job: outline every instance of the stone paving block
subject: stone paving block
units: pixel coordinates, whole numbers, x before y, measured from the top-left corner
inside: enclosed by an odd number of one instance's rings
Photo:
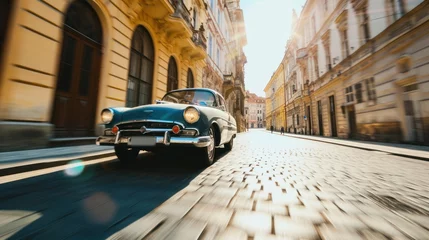
[[[215,179],[205,179],[204,181],[200,183],[200,185],[209,186],[211,186],[219,180]]]
[[[252,210],[254,202],[254,201],[248,198],[240,197],[234,197],[231,201],[228,207],[234,209],[251,210]]]
[[[272,195],[272,199],[273,203],[287,205],[294,205],[301,204],[301,203],[296,195],[287,193],[273,193]]]
[[[262,188],[262,184],[253,183],[249,183],[246,188],[247,189],[254,191],[260,191]]]
[[[353,231],[345,229],[339,229],[332,226],[324,225],[323,225],[319,227],[319,229],[320,235],[323,240],[365,240],[355,231]]]
[[[184,218],[184,219],[180,221],[178,225],[171,231],[169,235],[165,238],[163,238],[167,240],[180,239],[193,239],[197,240],[202,233],[207,224],[205,222],[197,221],[193,219]]]
[[[382,234],[380,233],[365,229],[366,230],[361,231],[362,235],[365,239],[372,240],[390,240]]]
[[[334,203],[337,207],[343,211],[348,214],[359,214],[364,213],[356,207],[356,206],[349,202],[343,201],[334,201]]]
[[[316,210],[304,207],[305,206],[290,206],[289,209],[288,208],[291,219],[297,221],[307,221],[312,223],[315,224],[323,223],[324,219],[320,213]]]
[[[208,224],[205,228],[203,232],[198,239],[199,240],[214,240],[216,239],[216,235],[220,232],[219,227],[218,227],[214,225]]]
[[[249,236],[253,236],[257,233],[262,233],[267,234],[271,233],[271,227],[272,229],[271,220],[271,215],[266,213],[255,212],[247,211],[242,211],[238,210],[233,217],[232,222],[232,226],[237,227],[235,228],[243,229]]]
[[[316,195],[320,200],[324,200],[331,201],[338,200],[339,198],[336,194],[323,191],[324,192],[317,192]]]
[[[230,187],[238,188],[242,188],[240,189],[246,188],[247,184],[248,183],[240,182],[233,182],[232,186]]]
[[[337,228],[341,228],[360,229],[365,228],[365,224],[361,221],[355,216],[347,215],[343,213],[342,213],[323,212],[324,217],[335,227]]]
[[[393,217],[389,216],[390,217],[383,216],[385,219],[391,223],[402,232],[407,235],[415,239],[428,239],[429,233],[429,231],[423,228],[416,224],[414,224],[398,216],[397,217]]]
[[[224,240],[248,240],[248,236],[245,231],[237,228],[232,227],[228,227],[225,231],[220,232],[216,237],[215,239]]]
[[[227,207],[232,198],[232,196],[224,196],[212,193],[210,193],[205,195],[201,198],[200,202],[202,203],[216,205],[222,207]]]
[[[314,209],[315,211],[319,211],[326,210],[321,201],[317,200],[305,199],[299,198],[305,207],[310,209]]]
[[[238,188],[228,187],[218,187],[212,191],[212,194],[214,194],[218,196],[231,197],[232,197],[236,194],[239,189]]]
[[[182,197],[181,195],[180,200],[189,201],[193,201],[198,202],[204,195],[204,193],[196,192],[189,192],[185,193]]]
[[[253,190],[248,189],[246,188],[247,189],[242,189],[238,190],[236,196],[244,197],[248,198],[252,198],[251,197],[253,194]]]
[[[420,225],[423,227],[429,228],[429,216],[426,216],[417,214],[413,214],[405,212],[399,211],[398,214]]]
[[[285,237],[279,236],[277,236],[273,234],[256,234],[254,238],[252,239],[255,240],[295,240],[292,238]]]
[[[308,222],[300,222],[292,220],[288,217],[280,216],[274,216],[274,227],[275,235],[278,236],[287,237],[295,239],[306,239],[310,240],[319,238],[316,229],[312,223]]]
[[[229,187],[233,184],[231,183],[233,182],[220,180],[216,182],[216,184],[215,182],[213,186],[218,187]]]
[[[336,213],[342,213],[341,211],[333,202],[329,201],[321,201],[322,205],[324,206],[327,211],[327,212]]]
[[[173,202],[167,202],[163,204],[154,210],[154,212],[167,215],[169,216],[173,216],[179,218],[181,218],[188,213],[193,206],[197,203],[199,199],[187,200],[180,200]]]
[[[262,201],[260,200],[256,202],[256,205],[255,210],[261,212],[268,213],[272,215],[288,215],[288,213],[287,209],[285,205],[277,204],[275,204],[269,201]]]
[[[134,222],[128,226],[109,237],[108,239],[111,240],[129,239],[131,240],[138,239],[142,239],[146,236],[156,227],[168,218],[168,216],[163,214],[151,213]]]
[[[189,213],[186,217],[191,218],[198,220],[205,221],[222,229],[226,228],[228,224],[229,223],[233,213],[233,210],[212,205],[208,204],[199,203],[194,206],[194,207]]]
[[[206,194],[210,193],[214,191],[216,187],[210,186],[201,186],[197,191],[197,192]]]
[[[270,193],[265,191],[255,191],[254,196],[253,194],[253,199],[258,200],[269,200],[270,196]]]
[[[373,215],[358,215],[359,219],[371,228],[387,236],[394,237],[400,237],[404,235],[396,228],[382,217]]]

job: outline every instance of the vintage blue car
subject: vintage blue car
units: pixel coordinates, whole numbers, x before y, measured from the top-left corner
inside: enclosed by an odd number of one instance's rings
[[[204,165],[208,166],[212,164],[214,160],[216,148],[223,146],[228,150],[232,149],[234,140],[237,132],[236,120],[227,110],[224,98],[216,91],[204,88],[187,88],[168,92],[161,100],[157,100],[156,104],[144,105],[132,108],[117,107],[103,109],[100,115],[105,126],[104,135],[97,138],[96,145],[113,145],[117,156],[121,162],[126,163],[135,160],[141,150],[158,152],[166,148],[173,151],[174,147],[190,147],[195,150]]]

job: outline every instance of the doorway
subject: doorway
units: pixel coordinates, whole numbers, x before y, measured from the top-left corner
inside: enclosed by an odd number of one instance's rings
[[[330,109],[330,116],[331,128],[332,134],[331,132],[332,137],[337,137],[337,126],[336,119],[335,104],[335,100],[334,95],[333,95],[329,97]]]
[[[96,105],[98,96],[98,89],[101,61],[102,33],[101,23],[96,12],[86,0],[76,0],[70,5],[65,17],[60,64],[58,76],[51,122],[55,125],[54,137],[77,137],[94,136],[95,118]]]
[[[310,106],[311,105],[307,106],[307,112],[306,116],[307,114],[308,130],[308,135],[312,135],[312,123],[311,114],[311,110]]]
[[[321,100],[320,99],[317,103],[318,109],[318,118],[319,130],[319,134],[320,136],[324,136],[323,125],[323,117]]]
[[[6,34],[8,29],[10,16],[12,9],[12,0],[1,0],[0,3],[0,68],[2,65],[2,61],[3,57],[4,47],[6,40]]]
[[[354,139],[357,137],[356,117],[354,105],[348,107],[348,113],[347,118],[348,116],[349,130],[350,130],[349,134],[349,138]]]

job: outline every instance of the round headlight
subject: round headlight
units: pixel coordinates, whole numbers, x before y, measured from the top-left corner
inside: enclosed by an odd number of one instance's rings
[[[113,112],[111,109],[104,109],[101,113],[101,118],[103,123],[106,124],[110,123],[112,121],[114,113]]]
[[[199,112],[196,108],[192,107],[189,107],[185,109],[183,114],[185,121],[191,124],[192,124],[198,121],[200,117],[200,113]]]

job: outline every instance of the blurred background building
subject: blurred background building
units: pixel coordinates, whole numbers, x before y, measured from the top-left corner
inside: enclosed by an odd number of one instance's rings
[[[265,113],[266,115],[265,103],[265,99],[264,97],[260,97],[253,93],[250,93],[248,90],[246,93],[245,109],[246,111],[246,116],[247,128],[265,128],[266,126]]]
[[[218,42],[220,49],[235,48],[237,61],[227,68],[235,73],[234,77],[241,80],[244,90],[244,75],[241,75],[244,63],[241,48],[245,43],[245,38],[234,41],[236,33],[245,31],[242,24],[243,20],[238,0],[227,1],[226,6],[214,0],[209,7],[205,0],[113,0],[109,1],[93,0],[62,0],[24,1],[2,0],[0,4],[0,121],[0,150],[17,150],[44,147],[48,145],[91,140],[102,131],[99,113],[103,108],[120,106],[131,107],[152,103],[163,96],[169,90],[188,87],[203,87],[203,72],[208,61],[207,32],[213,30],[213,21],[219,21],[221,25],[230,30],[228,38],[231,42]],[[217,7],[213,13],[210,6],[220,6],[224,14],[220,21]],[[244,113],[244,104],[238,106]]]
[[[243,51],[243,47],[247,44],[244,22],[243,13],[240,7],[240,0],[229,0],[223,1],[213,0],[209,0],[207,24],[208,36],[208,56],[206,60],[207,65],[203,69],[203,87],[214,89],[224,96],[228,107],[228,111],[234,116],[237,122],[239,132],[243,131],[245,125],[244,110],[245,93],[244,76],[244,66],[246,62],[246,58]]]
[[[287,128],[288,132],[355,139],[429,144],[429,37],[426,33],[429,26],[429,1],[417,0],[399,0],[391,1],[369,0],[330,0],[324,1],[308,0],[298,18],[294,12],[293,33],[287,43],[285,56],[280,65],[285,69],[284,87],[286,95]],[[272,116],[272,109],[266,114]]]
[[[285,109],[284,83],[284,71],[283,66],[280,65],[273,74],[270,80],[266,86],[264,90],[266,97],[266,121],[267,125],[266,126],[268,130],[273,126],[275,130],[279,131],[282,127],[286,128]]]

